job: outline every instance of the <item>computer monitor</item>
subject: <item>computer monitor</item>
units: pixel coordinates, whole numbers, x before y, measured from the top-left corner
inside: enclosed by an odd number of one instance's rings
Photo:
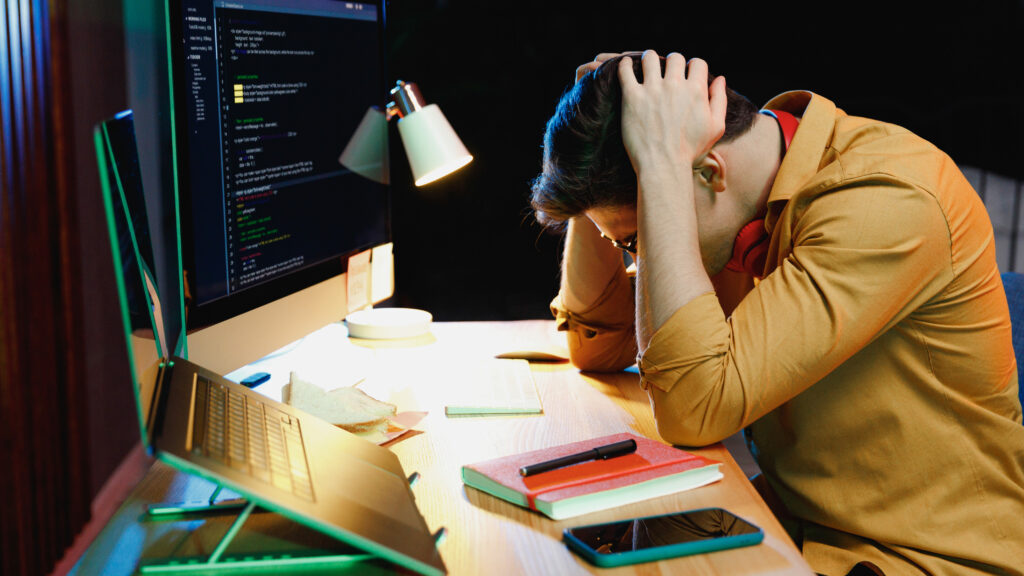
[[[337,160],[370,106],[382,105],[386,96],[383,50],[384,1],[284,0],[167,0],[171,86],[181,265],[185,298],[188,359],[222,373],[230,372],[348,314],[346,269],[349,257],[390,241],[390,187],[347,170]],[[381,126],[381,156],[387,158],[386,124]]]

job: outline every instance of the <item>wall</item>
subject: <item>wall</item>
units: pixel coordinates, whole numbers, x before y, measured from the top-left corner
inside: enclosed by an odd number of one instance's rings
[[[1012,0],[985,1],[946,10],[936,3],[867,1],[836,4],[789,2],[770,9],[746,2],[600,2],[527,0],[503,2],[397,0],[390,4],[390,77],[418,81],[427,100],[439,104],[476,158],[464,173],[421,190],[412,191],[404,164],[394,161],[396,262],[399,303],[430,309],[440,320],[548,317],[547,303],[556,289],[558,239],[540,231],[527,212],[528,183],[539,172],[543,127],[578,66],[600,52],[654,48],[663,54],[673,50],[708,60],[712,72],[725,75],[729,84],[758,104],[787,89],[809,89],[830,98],[849,113],[901,124],[936,143],[962,165],[976,166],[1016,179],[1024,178],[1024,152],[1018,136],[1024,130],[1020,102],[1024,64],[1020,44],[1024,3]]]
[[[130,382],[113,274],[108,235],[102,201],[92,131],[95,124],[127,108],[124,39],[120,0],[87,0],[68,3],[68,32],[71,49],[72,152],[74,156],[74,185],[78,204],[82,276],[78,282],[80,296],[85,310],[85,331],[83,340],[85,363],[79,370],[88,390],[91,458],[91,493],[97,492],[126,453],[139,439],[138,428]]]

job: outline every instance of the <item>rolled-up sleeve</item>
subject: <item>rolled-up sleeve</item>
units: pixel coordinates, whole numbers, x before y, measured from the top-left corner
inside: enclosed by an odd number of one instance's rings
[[[582,370],[605,372],[619,371],[635,363],[637,352],[634,324],[634,299],[631,279],[624,273],[614,275],[597,301],[584,311],[571,311],[564,305],[561,293],[551,301],[551,311],[555,317],[557,329],[567,333],[567,342],[572,363]]]
[[[650,395],[660,435],[672,443],[695,446],[713,443],[733,434],[810,387],[937,293],[952,278],[951,243],[947,221],[934,196],[912,187],[875,181],[864,185],[845,188],[813,199],[792,222],[794,247],[773,272],[748,294],[728,319],[713,292],[700,296],[679,309],[654,335],[640,360],[641,382]]]

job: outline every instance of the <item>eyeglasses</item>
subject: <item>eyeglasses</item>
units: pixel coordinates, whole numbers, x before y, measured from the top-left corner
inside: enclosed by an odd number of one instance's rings
[[[637,254],[637,249],[636,244],[637,240],[637,236],[635,233],[626,239],[625,242],[621,242],[602,233],[601,232],[601,237],[609,241],[615,248],[629,252],[631,254]]]

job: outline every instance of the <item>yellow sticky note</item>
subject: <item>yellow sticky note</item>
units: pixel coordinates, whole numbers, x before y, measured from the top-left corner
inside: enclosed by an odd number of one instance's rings
[[[349,257],[347,271],[347,306],[349,313],[370,306],[370,250],[367,250]]]
[[[394,290],[393,261],[393,243],[387,243],[373,248],[371,262],[371,301],[376,304],[392,296]]]

